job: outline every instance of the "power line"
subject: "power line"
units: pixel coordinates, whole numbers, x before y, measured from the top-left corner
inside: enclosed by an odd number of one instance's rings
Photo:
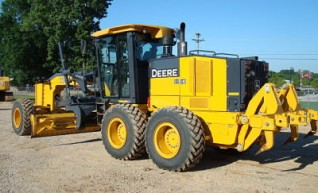
[[[314,57],[314,58],[309,57],[305,58],[298,58],[300,57],[293,58],[288,56],[318,56],[318,54],[312,54],[300,53],[296,53],[290,54],[292,53],[279,54],[275,53],[267,54],[262,54],[258,53],[260,54],[238,54],[241,55],[260,56],[259,58],[263,59],[272,60],[282,60],[299,61],[303,60],[308,61],[317,61],[318,59],[318,58]],[[281,57],[274,57],[276,56],[283,56]],[[267,57],[269,56],[275,56],[273,57]],[[265,57],[262,57],[263,56]]]
[[[298,61],[304,60],[307,61],[318,61],[318,58],[301,58],[303,59],[299,58],[266,58],[260,57],[260,58],[268,60],[283,60]]]
[[[242,55],[268,55],[283,56],[318,56],[318,54],[311,54],[297,53],[293,54],[289,53],[290,54],[239,54]]]

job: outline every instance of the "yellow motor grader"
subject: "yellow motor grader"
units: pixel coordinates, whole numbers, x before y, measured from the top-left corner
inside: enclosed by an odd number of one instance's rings
[[[29,135],[36,137],[96,131],[101,131],[104,146],[108,153],[115,158],[124,160],[135,159],[147,152],[150,158],[158,167],[173,171],[184,171],[198,164],[207,145],[224,149],[235,149],[240,152],[246,151],[254,144],[260,144],[259,153],[271,149],[274,145],[274,137],[281,129],[290,127],[291,131],[286,143],[295,141],[298,137],[298,127],[302,125],[312,125],[307,136],[317,133],[318,112],[310,109],[301,109],[294,86],[288,83],[282,89],[276,89],[275,84],[267,83],[269,71],[267,63],[255,57],[241,58],[235,55],[198,50],[188,52],[185,37],[185,26],[183,22],[178,30],[160,26],[131,24],[119,26],[95,32],[92,36],[95,40],[95,45],[97,62],[95,71],[88,73],[77,73],[65,67],[62,50],[61,55],[63,69],[62,73],[56,74],[47,80],[36,84],[34,104],[27,100],[18,100],[12,106],[12,126],[17,135]],[[76,86],[83,90],[83,95],[73,95],[71,89]],[[178,37],[176,57],[173,50],[176,44],[176,37]]]

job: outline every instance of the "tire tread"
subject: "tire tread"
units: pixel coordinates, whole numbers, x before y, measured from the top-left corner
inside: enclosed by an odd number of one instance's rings
[[[114,105],[109,108],[106,112],[103,117],[102,123],[104,123],[104,119],[109,115],[116,109],[117,109],[127,114],[133,126],[133,137],[134,141],[128,153],[123,157],[117,157],[113,155],[112,156],[117,159],[124,160],[131,160],[136,159],[140,157],[144,154],[145,150],[145,134],[146,124],[147,122],[145,113],[143,112],[137,107],[130,104],[117,104],[119,105]],[[106,141],[103,140],[104,145],[106,148]]]
[[[22,125],[20,129],[21,130],[15,129],[15,130],[18,135],[23,136],[31,135],[32,126],[31,123],[30,117],[33,113],[34,115],[34,107],[31,101],[27,99],[20,99],[16,101],[15,100],[15,104],[19,104],[21,105],[22,109],[20,109],[20,110],[22,114]],[[14,116],[13,114],[12,112],[12,116]],[[15,107],[17,105],[14,105],[14,106]],[[12,118],[13,120],[13,117]]]
[[[153,148],[147,145],[147,140],[146,143],[146,148],[149,155],[149,156],[158,167],[162,169],[174,171],[178,172],[183,171],[185,171],[197,165],[203,156],[205,149],[204,130],[200,120],[193,112],[183,107],[179,106],[168,106],[170,107],[165,107],[155,112],[151,119],[158,113],[163,110],[163,111],[172,112],[176,114],[187,124],[187,128],[184,128],[189,130],[190,134],[190,147],[186,158],[180,167],[172,169],[165,168],[165,166],[159,165],[156,163],[154,159],[149,152],[149,148]]]

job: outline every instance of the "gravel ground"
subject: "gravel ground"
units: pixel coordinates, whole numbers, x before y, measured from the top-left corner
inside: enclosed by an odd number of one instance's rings
[[[216,151],[208,148],[202,160],[198,166],[191,171],[178,173],[162,170],[156,167],[148,157],[133,161],[122,161],[114,159],[106,153],[101,140],[101,136],[99,132],[92,133],[39,138],[22,137],[16,136],[11,128],[11,103],[0,103],[0,192],[61,192],[159,192],[235,192],[239,193],[246,192],[260,193],[271,192],[316,192],[318,184],[318,135],[302,139],[309,130],[308,126],[300,128],[301,136],[297,142],[282,147],[283,142],[288,136],[288,130],[282,132],[277,135],[274,149],[259,155],[254,155],[258,149],[254,147],[247,152],[241,154],[229,151]]]

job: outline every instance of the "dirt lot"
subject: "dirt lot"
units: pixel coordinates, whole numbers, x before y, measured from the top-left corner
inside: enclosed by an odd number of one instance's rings
[[[14,134],[11,128],[11,103],[0,103],[0,192],[121,192],[235,192],[239,193],[246,192],[262,193],[267,192],[316,192],[318,185],[318,135],[303,139],[294,143],[282,146],[283,141],[288,137],[288,132],[281,132],[277,137],[275,149],[257,156],[253,155],[258,149],[254,148],[243,154],[228,152],[221,152],[208,149],[198,167],[188,172],[178,173],[166,171],[157,168],[148,157],[133,161],[122,161],[114,159],[106,153],[102,144],[100,132],[92,133],[42,138],[19,137]],[[301,139],[309,128],[301,128]]]

